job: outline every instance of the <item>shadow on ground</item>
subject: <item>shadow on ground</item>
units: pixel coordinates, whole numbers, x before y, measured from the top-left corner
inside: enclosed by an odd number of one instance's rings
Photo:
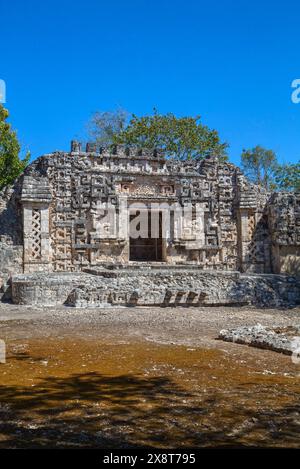
[[[165,377],[148,377],[131,375],[109,376],[98,373],[83,373],[61,378],[51,376],[41,380],[36,386],[0,386],[0,448],[93,447],[105,448],[172,447],[271,445],[284,445],[287,440],[291,446],[299,444],[299,424],[294,418],[300,411],[300,404],[285,404],[275,411],[252,409],[247,400],[249,396],[249,387],[235,389],[230,397],[221,392],[210,393],[205,397],[182,389],[173,381]]]

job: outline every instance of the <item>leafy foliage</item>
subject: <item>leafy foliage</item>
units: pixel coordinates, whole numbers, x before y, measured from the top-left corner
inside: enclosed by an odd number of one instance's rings
[[[294,164],[290,164],[278,165],[275,171],[275,181],[277,188],[281,190],[300,191],[300,161]]]
[[[276,154],[271,150],[266,149],[260,146],[257,146],[252,149],[243,150],[241,157],[242,163],[242,167],[246,175],[255,183],[261,185],[267,189],[274,189],[274,174],[277,167],[278,166]]]
[[[252,149],[247,150],[243,150],[242,157],[242,166],[247,176],[254,182],[263,186],[267,189],[272,190],[295,191],[300,189],[300,162],[293,164],[279,164],[276,155],[272,150],[268,150],[260,146],[257,146]]]
[[[226,150],[228,146],[226,143],[221,143],[217,130],[212,130],[201,124],[199,116],[178,118],[174,114],[170,113],[163,115],[154,110],[153,115],[139,117],[133,114],[128,124],[126,121],[126,116],[123,111],[114,113],[96,113],[92,119],[93,127],[93,135],[97,143],[120,144],[149,148],[163,149],[167,156],[181,160],[185,160],[195,158],[202,158],[210,154],[213,154],[223,159],[227,159]]]
[[[6,121],[9,115],[8,111],[0,104],[0,189],[8,185],[13,183],[16,178],[21,174],[27,165],[30,157],[28,152],[24,160],[19,159],[20,145],[17,138],[16,133]]]
[[[108,146],[113,144],[116,135],[123,131],[126,125],[128,117],[128,113],[121,109],[112,112],[108,111],[102,112],[97,112],[93,115],[91,120],[88,126],[89,128],[89,133],[95,142],[101,146]]]

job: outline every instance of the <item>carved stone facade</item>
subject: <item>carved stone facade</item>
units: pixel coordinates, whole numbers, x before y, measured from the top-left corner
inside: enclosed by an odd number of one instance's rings
[[[0,198],[0,244],[1,274],[4,284],[10,275],[39,272],[63,272],[76,273],[110,265],[132,265],[141,262],[151,265],[192,267],[198,272],[226,271],[262,274],[299,273],[300,255],[300,194],[283,193],[271,194],[249,182],[237,166],[229,163],[222,163],[213,157],[198,161],[179,162],[168,159],[160,152],[119,146],[109,149],[102,149],[88,143],[85,153],[78,142],[73,141],[70,152],[56,152],[42,156],[30,165],[12,188],[7,188]],[[135,237],[132,231],[132,223],[140,227],[139,216],[147,221],[146,235]],[[159,233],[154,236],[151,232],[156,225]]]

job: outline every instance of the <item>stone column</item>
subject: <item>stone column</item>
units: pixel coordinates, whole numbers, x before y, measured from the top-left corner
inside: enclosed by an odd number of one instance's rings
[[[239,238],[238,242],[239,246],[239,262],[242,273],[243,272],[247,270],[247,259],[246,259],[249,242],[248,218],[248,210],[246,209],[240,209],[239,212],[238,224],[239,226]]]
[[[24,177],[21,199],[23,207],[23,232],[24,254],[23,258],[24,264],[24,272],[44,271],[48,271],[52,270],[52,259],[50,241],[49,212],[49,207],[51,200],[51,196],[47,179],[45,178],[35,178],[28,176]]]

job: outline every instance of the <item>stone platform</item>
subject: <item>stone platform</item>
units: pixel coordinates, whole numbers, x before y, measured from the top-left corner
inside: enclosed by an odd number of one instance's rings
[[[113,305],[124,306],[154,306],[245,305],[252,305],[268,307],[293,306],[300,304],[300,280],[295,277],[284,275],[262,274],[242,274],[238,272],[222,271],[204,271],[192,266],[144,265],[140,263],[136,265],[103,265],[99,267],[89,268],[81,273],[37,273],[17,275],[11,279],[11,293],[12,301],[16,304],[53,306],[60,305],[79,307],[105,307]]]

